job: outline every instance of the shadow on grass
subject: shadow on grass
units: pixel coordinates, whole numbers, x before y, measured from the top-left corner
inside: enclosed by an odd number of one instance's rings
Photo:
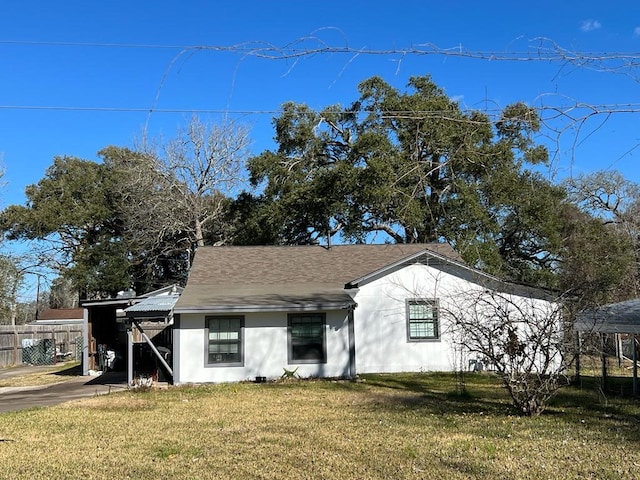
[[[376,388],[371,393],[371,403],[373,408],[393,411],[412,410],[422,410],[424,414],[448,416],[483,415],[498,417],[517,416],[518,414],[497,376],[488,374],[465,374],[464,390],[460,389],[458,379],[453,374],[395,374],[393,375],[363,375],[362,384]],[[640,443],[640,401],[629,398],[606,396],[594,389],[568,386],[559,390],[557,394],[549,403],[540,420],[531,420],[541,425],[550,421],[554,424],[564,424],[573,428],[587,428],[603,439],[614,442],[623,439]]]
[[[633,390],[632,379],[628,377],[609,377],[606,391],[602,389],[601,378],[592,376],[583,376],[580,381],[560,390],[550,403],[551,407],[573,415],[577,418],[586,416],[603,424],[608,424],[617,437],[623,434],[626,437],[640,442],[640,399],[632,396]]]
[[[633,390],[632,379],[627,377],[608,377],[606,390],[602,388],[601,379],[597,377],[590,377],[583,376],[578,382],[574,382],[569,386],[558,391],[557,395],[552,400],[551,405],[557,405],[575,407],[585,410],[602,411],[603,408],[614,408],[618,405],[622,405],[630,407],[634,406],[640,409],[640,399],[633,396]]]
[[[434,414],[483,414],[512,415],[516,413],[508,398],[500,387],[499,379],[493,375],[485,374],[473,374],[465,375],[463,379],[451,374],[428,373],[430,374],[421,374],[365,375],[361,380],[365,385],[392,390],[392,395],[380,395],[374,400],[377,404],[396,409],[411,408],[423,408]]]
[[[623,397],[633,398],[633,378],[628,376],[617,376],[609,375],[606,380],[606,384],[603,391],[602,378],[598,376],[584,376],[583,374],[577,382],[574,382],[574,386],[581,389],[590,390],[603,393],[608,396]]]
[[[469,373],[464,375],[464,382],[452,374],[419,374],[363,375],[360,385],[374,387],[376,391],[371,392],[371,401],[374,408],[385,408],[393,410],[412,409],[424,410],[425,414],[446,415],[481,415],[510,416],[519,415],[497,376],[485,373]],[[594,389],[569,386],[559,390],[542,415],[543,418],[553,418],[553,421],[575,424],[588,418],[592,427],[612,435],[623,434],[625,438],[640,442],[640,422],[638,418],[640,411],[640,402],[629,398],[609,397],[604,396]]]

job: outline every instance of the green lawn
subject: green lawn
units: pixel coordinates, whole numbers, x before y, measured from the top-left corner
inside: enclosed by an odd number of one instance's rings
[[[466,375],[467,394],[459,395],[454,375],[434,374],[406,374],[402,375],[366,375],[360,382],[310,381],[259,384],[247,383],[119,393],[72,402],[55,407],[0,414],[0,478],[60,479],[75,478],[147,479],[168,478],[358,479],[375,478],[404,479],[610,479],[640,477],[640,404],[635,401],[604,397],[593,391],[567,387],[543,416],[531,419],[515,415],[501,387],[490,374]]]

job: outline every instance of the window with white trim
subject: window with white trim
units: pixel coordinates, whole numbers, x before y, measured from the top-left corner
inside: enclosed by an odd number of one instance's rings
[[[231,316],[217,317],[206,317],[207,335],[207,363],[212,365],[221,364],[242,364],[243,360],[243,337],[244,317],[240,316]]]
[[[406,301],[407,315],[407,320],[408,338],[410,341],[433,340],[439,338],[438,309],[438,301],[434,299],[412,299]]]

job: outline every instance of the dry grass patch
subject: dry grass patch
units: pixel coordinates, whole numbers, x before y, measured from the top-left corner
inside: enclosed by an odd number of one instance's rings
[[[490,375],[472,375],[467,378],[468,395],[457,394],[454,376],[415,374],[368,376],[361,382],[308,381],[270,384],[236,384],[195,387],[178,387],[139,393],[123,392],[78,401],[51,408],[0,414],[0,455],[3,478],[149,478],[373,479],[384,478],[511,479],[633,478],[640,464],[638,404],[609,399],[605,406],[591,392],[572,390],[540,418],[525,418],[514,415],[507,398]]]
[[[37,386],[48,385],[65,381],[70,379],[80,374],[80,366],[79,362],[67,362],[63,363],[59,363],[55,365],[39,367],[36,372],[15,375],[0,380],[0,387],[14,387]]]

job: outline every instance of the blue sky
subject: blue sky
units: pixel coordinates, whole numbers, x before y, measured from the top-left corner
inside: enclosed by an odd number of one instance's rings
[[[147,126],[150,137],[171,137],[191,116],[190,111],[227,112],[252,128],[254,153],[272,147],[271,119],[282,103],[291,100],[318,107],[336,103],[347,105],[357,97],[357,83],[375,74],[402,89],[410,76],[428,74],[466,109],[502,108],[515,100],[547,108],[581,103],[589,105],[636,105],[640,84],[631,76],[553,60],[535,60],[536,56],[560,48],[579,53],[640,53],[640,6],[634,2],[568,1],[525,3],[520,2],[344,1],[145,1],[3,0],[0,4],[0,152],[5,166],[7,186],[0,192],[0,206],[24,202],[24,186],[38,181],[57,154],[97,160],[96,152],[108,145],[131,146]],[[557,144],[555,134],[547,132],[557,177],[615,167],[631,180],[640,181],[640,169],[637,165],[638,113],[595,116],[577,130],[578,123],[562,119],[553,125],[567,129]],[[349,47],[350,53],[321,53],[297,60],[258,58],[270,46],[277,48],[291,45],[301,49]],[[493,60],[453,56],[454,52],[476,52],[495,56]],[[189,46],[231,47],[243,44],[243,48],[193,50]],[[406,52],[412,49],[437,52],[426,56]],[[509,55],[529,61],[501,60],[500,55]],[[200,114],[204,119],[216,121],[216,113]]]

